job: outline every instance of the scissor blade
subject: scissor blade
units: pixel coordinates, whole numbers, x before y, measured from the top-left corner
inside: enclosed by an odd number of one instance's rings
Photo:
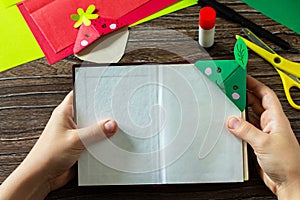
[[[257,45],[273,54],[277,53],[276,52],[266,44],[252,32],[247,28],[242,28],[242,30],[248,38],[251,41]]]
[[[275,69],[282,71],[280,72],[284,73],[292,79],[297,83],[300,84],[300,81],[298,77],[297,79],[297,77],[282,70],[278,68]]]

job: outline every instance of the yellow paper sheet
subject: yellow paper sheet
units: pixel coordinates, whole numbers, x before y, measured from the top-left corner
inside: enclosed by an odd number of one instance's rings
[[[0,10],[2,6],[2,8],[7,8],[11,6],[15,5],[22,0],[0,0]]]
[[[145,18],[131,25],[131,27],[151,20],[162,16],[168,14],[182,9],[191,6],[196,5],[198,1],[196,0],[182,0],[175,3],[160,11]]]
[[[0,8],[1,29],[0,30],[0,72],[11,68],[31,61],[40,58],[44,56],[34,37],[22,16],[17,7],[14,5],[7,8],[1,7]],[[5,1],[6,2],[13,2],[11,1]],[[2,4],[4,1],[1,1]]]

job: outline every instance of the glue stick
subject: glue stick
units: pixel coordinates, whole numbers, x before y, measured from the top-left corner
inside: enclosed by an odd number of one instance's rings
[[[199,19],[199,43],[202,47],[207,48],[211,47],[214,43],[215,28],[216,16],[216,12],[212,7],[208,7],[208,6],[201,9],[200,8]]]

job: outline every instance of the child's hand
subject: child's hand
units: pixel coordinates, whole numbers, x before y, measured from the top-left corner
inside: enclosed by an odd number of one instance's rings
[[[300,153],[299,144],[290,126],[290,124],[282,109],[281,105],[277,97],[273,91],[262,83],[251,77],[247,77],[248,98],[248,102],[256,116],[249,117],[251,124],[242,119],[234,117],[229,118],[227,122],[228,130],[238,137],[249,143],[252,147],[257,157],[257,161],[261,168],[260,171],[261,176],[265,183],[279,199],[300,199]]]
[[[78,130],[73,120],[73,92],[70,92],[65,98],[63,102],[54,110],[50,119],[38,141],[25,159],[21,164],[7,179],[0,187],[0,199],[43,199],[49,192],[65,185],[76,174],[72,167],[78,159],[81,153],[85,148],[81,140],[88,141],[98,142],[104,138],[112,136],[117,130],[117,125],[115,121],[111,120],[107,120],[86,128]]]

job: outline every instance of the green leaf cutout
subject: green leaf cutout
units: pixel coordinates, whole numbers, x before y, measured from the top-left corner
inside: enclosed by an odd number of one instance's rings
[[[246,69],[247,64],[248,60],[248,50],[246,45],[244,41],[240,38],[236,41],[234,48],[234,54],[236,62],[244,69]]]

